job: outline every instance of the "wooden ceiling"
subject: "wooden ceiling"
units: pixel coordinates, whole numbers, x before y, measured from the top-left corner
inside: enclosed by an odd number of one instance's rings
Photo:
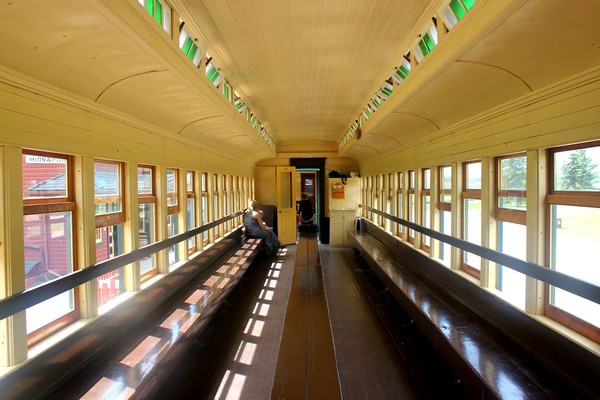
[[[346,132],[444,2],[437,0],[170,0],[188,27],[198,36],[198,45],[215,58],[226,78],[254,112],[275,141],[277,150],[289,143],[304,143],[308,152],[328,142],[335,151]],[[20,0],[0,3],[0,47],[9,50],[0,53],[0,65],[64,90],[89,101],[155,125],[169,135],[196,143],[198,147],[246,158],[253,164],[277,154],[262,143],[251,128],[189,64],[176,46],[135,0],[110,1],[106,0]],[[447,34],[421,64],[414,66],[408,79],[394,88],[394,93],[364,125],[362,138],[343,148],[339,155],[363,162],[410,145],[414,141],[446,130],[466,119],[600,64],[599,1],[581,0],[572,3],[561,0],[479,0],[467,15]],[[249,145],[256,149],[248,154]]]
[[[208,51],[222,62],[227,77],[261,117],[261,121],[279,142],[301,140],[307,141],[326,140],[337,142],[368,101],[368,97],[376,92],[410,46],[417,23],[424,23],[431,15],[431,1],[411,0],[318,0],[284,1],[261,0],[255,1],[225,0],[176,0],[186,14],[183,18],[190,21],[194,29],[207,31]]]

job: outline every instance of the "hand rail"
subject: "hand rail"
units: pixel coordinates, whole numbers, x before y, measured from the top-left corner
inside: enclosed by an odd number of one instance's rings
[[[55,296],[124,266],[132,263],[201,233],[243,214],[245,210],[240,210],[222,218],[174,236],[162,241],[153,243],[130,252],[70,273],[51,281],[0,300],[0,320],[4,319],[28,308],[51,298]]]
[[[600,287],[594,284],[531,262],[525,261],[515,257],[450,236],[421,226],[411,222],[380,211],[367,206],[359,205],[359,207],[371,212],[438,240],[487,259],[534,278],[568,291],[574,294],[594,302],[600,304]]]

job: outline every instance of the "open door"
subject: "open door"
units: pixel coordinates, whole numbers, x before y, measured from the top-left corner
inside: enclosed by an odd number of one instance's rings
[[[296,211],[294,187],[294,183],[295,167],[277,167],[277,198],[278,220],[278,237],[282,244],[296,244]]]

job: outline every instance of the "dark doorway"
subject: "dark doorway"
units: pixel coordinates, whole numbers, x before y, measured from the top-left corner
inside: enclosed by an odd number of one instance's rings
[[[314,197],[315,201],[314,205],[318,215],[319,235],[320,243],[329,244],[329,220],[325,216],[325,164],[326,158],[290,158],[290,166],[295,167],[302,176],[302,170],[309,170],[314,173],[306,174],[314,179],[313,184]],[[301,186],[303,191],[306,191],[305,186]],[[302,179],[302,184],[305,184],[304,179]]]
[[[315,205],[316,197],[316,177],[314,173],[301,173],[301,192],[307,194],[308,198],[311,202],[314,210],[316,208],[316,203]]]

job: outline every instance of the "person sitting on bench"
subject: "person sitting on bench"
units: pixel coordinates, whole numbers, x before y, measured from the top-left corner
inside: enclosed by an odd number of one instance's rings
[[[309,199],[308,193],[304,192],[301,195],[301,201],[299,202],[299,206],[298,211],[300,216],[300,220],[301,224],[312,224],[314,223],[313,219],[315,215],[312,203]]]
[[[258,203],[256,200],[252,200],[245,212],[243,219],[247,237],[252,238],[263,238],[264,240],[262,250],[269,256],[276,255],[281,243],[271,227],[267,226],[263,219],[262,211],[258,207]]]

